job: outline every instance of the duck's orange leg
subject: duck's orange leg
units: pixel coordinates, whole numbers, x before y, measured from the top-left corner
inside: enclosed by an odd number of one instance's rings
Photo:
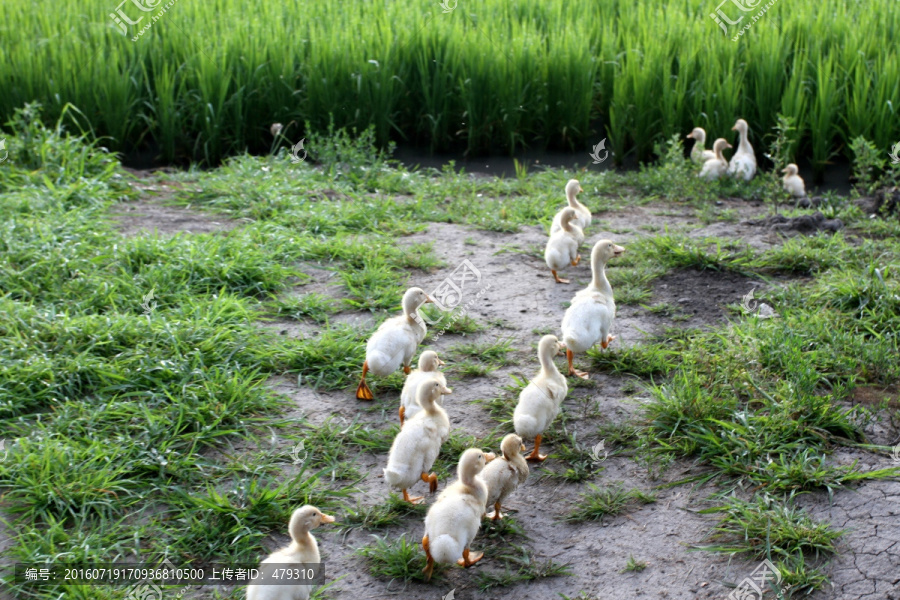
[[[370,401],[374,399],[371,389],[366,385],[366,375],[368,371],[368,366],[367,361],[364,361],[361,379],[357,389],[356,396],[357,400],[363,400]]]
[[[401,427],[403,426],[405,414],[405,407],[401,406],[399,409],[399,416]]]
[[[436,493],[438,485],[437,481],[437,475],[433,471],[430,475],[423,472],[421,475],[421,480],[429,484],[430,493]]]
[[[547,459],[547,455],[541,455],[539,452],[540,446],[542,439],[542,435],[538,434],[535,439],[535,445],[533,451],[527,456],[524,458],[528,461],[537,462],[542,462]]]
[[[483,552],[479,552],[471,553],[468,547],[463,552],[463,558],[457,560],[457,564],[463,567],[469,567],[475,564],[483,558]]]
[[[498,500],[494,506],[494,512],[491,518],[494,521],[500,520],[504,518],[504,516],[501,511],[501,504]]]
[[[432,575],[433,571],[434,564],[434,560],[430,552],[428,535],[426,534],[422,540],[422,547],[426,554],[427,560],[426,566],[423,570],[424,574],[425,572],[426,581],[429,581]]]
[[[407,489],[403,489],[403,499],[408,502],[412,504],[418,504],[425,500],[423,496],[414,497],[409,495]]]
[[[589,379],[589,375],[587,372],[574,369],[573,365],[573,361],[574,353],[569,349],[567,349],[566,352],[568,363],[568,376],[577,376],[583,379]]]
[[[614,336],[610,334],[608,334],[606,340],[601,341],[601,345],[603,349],[606,349],[610,343],[616,339],[616,336]]]
[[[560,278],[556,271],[555,270],[551,270],[552,275],[553,274],[554,278],[557,283],[562,283],[567,284],[570,282],[569,280]]]

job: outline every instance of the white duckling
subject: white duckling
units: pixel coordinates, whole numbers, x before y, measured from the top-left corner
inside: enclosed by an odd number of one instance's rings
[[[588,380],[589,373],[573,369],[573,353],[584,353],[599,341],[604,350],[615,337],[610,332],[615,316],[616,309],[612,289],[606,277],[605,270],[608,261],[623,254],[625,249],[604,238],[594,245],[591,254],[592,281],[586,288],[576,293],[569,307],[566,311],[561,326],[568,359],[568,375],[575,375]]]
[[[422,545],[427,557],[427,564],[425,568],[426,580],[430,580],[435,562],[446,563],[456,563],[464,567],[469,567],[483,558],[483,552],[471,553],[469,546],[479,530],[488,492],[485,482],[479,475],[485,467],[487,456],[479,449],[471,448],[464,451],[460,458],[457,471],[458,479],[441,493],[436,501],[430,508],[425,519],[425,533],[422,540]]]
[[[725,148],[733,148],[724,138],[719,138],[715,140],[713,147],[714,158],[712,158],[703,163],[703,166],[698,176],[703,179],[714,180],[721,178],[727,171],[729,165],[722,153]]]
[[[415,504],[421,502],[424,497],[410,497],[407,490],[420,479],[429,483],[430,493],[437,491],[437,474],[428,472],[432,467],[439,453],[441,445],[449,438],[450,424],[447,413],[438,402],[441,395],[452,393],[440,381],[434,380],[420,384],[417,391],[417,400],[423,410],[406,421],[392,443],[387,466],[383,471],[385,481],[392,487],[402,490],[404,500]]]
[[[578,180],[572,179],[568,181],[565,189],[568,205],[575,210],[578,216],[577,224],[583,231],[590,225],[592,218],[590,210],[583,204],[577,200],[576,194],[583,192]],[[551,235],[562,229],[561,219],[562,215],[562,210],[554,216],[550,231]]]
[[[368,340],[361,378],[356,395],[358,400],[373,400],[373,395],[366,383],[366,375],[369,371],[379,376],[388,376],[402,365],[406,374],[410,372],[410,362],[419,343],[424,339],[427,329],[425,323],[418,315],[417,310],[421,305],[434,301],[420,288],[414,287],[407,290],[402,299],[403,314],[389,319],[383,323]]]
[[[562,228],[549,237],[545,250],[545,261],[557,283],[569,283],[569,280],[560,278],[557,272],[569,265],[577,267],[581,258],[577,250],[584,237],[583,231],[578,224],[578,216],[574,208],[568,207],[561,211],[561,221]]]
[[[307,505],[295,510],[290,519],[288,528],[292,541],[290,545],[271,554],[261,562],[260,570],[267,578],[271,577],[273,569],[282,568],[289,564],[299,564],[321,563],[317,540],[309,531],[324,523],[334,523],[334,517],[324,514],[314,506]],[[260,585],[252,584],[247,587],[247,600],[306,600],[310,597],[313,585]],[[265,569],[267,564],[272,565],[269,569]]]
[[[705,150],[704,147],[706,137],[706,133],[704,129],[696,126],[686,137],[690,139],[694,139],[695,143],[690,154],[690,159],[695,163],[703,165],[706,161],[716,157],[714,152],[709,150]]]
[[[446,379],[443,373],[437,368],[444,365],[444,361],[440,360],[436,352],[429,350],[421,354],[418,364],[418,368],[413,370],[406,379],[401,392],[401,405],[399,409],[400,424],[403,425],[406,418],[411,418],[420,411],[421,407],[416,398],[417,390],[420,385],[428,381],[438,381],[446,388]],[[437,402],[443,407],[443,398],[439,395]]]
[[[734,154],[729,162],[727,174],[730,176],[740,178],[746,181],[752,180],[756,172],[757,166],[755,155],[753,149],[748,140],[748,125],[746,121],[742,119],[738,119],[732,129],[738,131],[740,138],[738,149]]]
[[[798,168],[796,164],[790,163],[783,170],[784,175],[783,180],[783,187],[785,191],[789,193],[792,198],[802,198],[806,196],[805,185],[804,181],[798,174]]]
[[[559,371],[553,361],[553,357],[560,353],[565,347],[554,335],[544,335],[538,344],[538,355],[541,367],[538,373],[521,392],[514,413],[513,420],[515,431],[522,439],[534,439],[534,450],[524,459],[532,461],[541,462],[546,459],[546,455],[539,455],[542,434],[558,414],[560,406],[569,391],[566,379]]]
[[[486,510],[493,505],[494,511],[491,516],[492,520],[502,519],[501,504],[510,495],[526,480],[529,473],[529,468],[525,459],[520,453],[526,449],[522,442],[522,438],[515,434],[507,434],[501,442],[502,457],[489,462],[482,472],[481,476],[488,488],[488,494],[485,506]]]

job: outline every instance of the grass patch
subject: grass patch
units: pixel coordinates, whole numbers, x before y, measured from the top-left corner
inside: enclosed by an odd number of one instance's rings
[[[570,522],[593,521],[601,521],[606,516],[614,516],[622,513],[630,507],[640,504],[654,503],[656,499],[655,495],[634,488],[626,491],[621,484],[615,484],[611,486],[603,487],[588,483],[589,491],[581,495],[579,500],[571,512],[567,515],[566,520]]]
[[[400,580],[405,582],[414,581],[425,581],[423,570],[426,565],[426,557],[419,544],[408,539],[406,533],[392,540],[375,535],[371,536],[376,540],[373,544],[359,548],[355,553],[364,558],[372,575],[378,579]],[[442,573],[447,569],[446,565],[435,562],[432,581],[440,581]]]

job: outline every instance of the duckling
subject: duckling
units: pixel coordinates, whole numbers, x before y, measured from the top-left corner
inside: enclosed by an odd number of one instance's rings
[[[591,254],[592,280],[587,287],[576,294],[565,313],[562,323],[563,340],[566,347],[568,363],[568,375],[576,375],[584,379],[590,378],[587,372],[575,370],[573,366],[573,353],[584,353],[599,341],[604,350],[615,338],[610,332],[615,316],[615,305],[612,289],[606,277],[605,270],[608,261],[623,254],[625,249],[604,238],[594,245]]]
[[[804,181],[798,174],[798,168],[796,164],[790,163],[783,170],[784,175],[783,182],[783,187],[785,191],[789,193],[792,198],[800,199],[806,197],[805,185]]]
[[[426,351],[421,354],[418,364],[418,369],[413,370],[406,379],[401,392],[401,405],[399,409],[400,424],[403,425],[405,418],[410,418],[419,412],[421,408],[416,399],[416,393],[420,384],[431,380],[436,380],[446,387],[446,379],[443,373],[437,369],[445,364],[434,351]],[[437,402],[443,407],[443,398],[439,396]]]
[[[260,571],[271,577],[271,569],[288,564],[300,564],[321,563],[317,540],[309,531],[324,523],[333,523],[336,518],[322,513],[317,507],[307,505],[295,510],[290,518],[288,530],[292,540],[290,545],[269,555],[260,565]],[[309,600],[313,585],[260,585],[252,584],[247,587],[247,600]],[[270,569],[266,569],[267,564],[273,565]]]
[[[424,321],[418,316],[417,310],[422,304],[434,302],[421,288],[414,287],[407,290],[402,299],[403,314],[384,321],[368,341],[366,349],[366,358],[363,365],[362,374],[356,395],[358,400],[373,400],[373,395],[366,383],[366,374],[370,371],[379,376],[391,375],[402,363],[405,374],[411,373],[409,365],[418,345],[425,337],[427,328]]]
[[[754,177],[757,167],[754,151],[748,140],[748,125],[746,121],[742,119],[738,119],[732,129],[734,131],[738,131],[740,138],[738,149],[732,157],[728,166],[727,175],[749,181]]]
[[[702,165],[708,160],[715,158],[715,153],[709,150],[705,150],[704,147],[706,137],[706,133],[704,129],[696,126],[686,138],[695,139],[695,143],[691,151],[690,156],[691,160],[695,163]]]
[[[403,498],[410,503],[417,504],[424,500],[424,497],[410,497],[407,490],[420,479],[429,483],[430,493],[437,491],[437,475],[433,472],[428,474],[438,455],[442,444],[449,438],[450,424],[447,413],[438,402],[440,395],[452,393],[440,381],[432,380],[420,384],[417,391],[417,400],[423,410],[406,421],[392,443],[387,466],[383,471],[385,481],[392,487],[402,490]]]
[[[557,272],[568,265],[577,266],[581,258],[578,252],[578,248],[584,237],[582,230],[577,224],[578,216],[574,208],[568,207],[561,211],[561,221],[562,228],[549,237],[545,250],[545,261],[554,277],[557,283],[569,283],[569,280],[560,278]]]
[[[725,148],[733,148],[724,138],[719,138],[715,140],[713,148],[714,153],[714,157],[704,162],[698,177],[709,180],[715,180],[720,178],[727,172],[728,164],[722,153]]]
[[[559,371],[553,361],[553,357],[560,353],[565,347],[554,335],[544,335],[538,344],[538,355],[541,365],[540,371],[521,392],[514,413],[513,420],[515,431],[523,439],[534,439],[534,449],[526,460],[540,462],[546,460],[546,455],[540,455],[539,451],[543,433],[557,415],[561,404],[568,392],[567,380]]]
[[[425,568],[426,580],[430,580],[435,562],[448,563],[455,562],[461,566],[468,567],[483,559],[483,552],[470,552],[469,546],[479,530],[488,493],[486,484],[479,475],[485,467],[486,462],[485,455],[480,449],[470,448],[463,452],[458,464],[458,480],[446,488],[430,508],[425,519],[425,533],[422,540],[422,545],[427,557],[427,564]]]
[[[590,225],[592,218],[590,210],[583,204],[577,200],[576,194],[583,192],[578,180],[572,179],[567,182],[565,189],[568,205],[575,210],[578,216],[577,224],[583,231]],[[562,210],[555,215],[551,226],[550,233],[552,235],[562,229],[561,216],[562,218]]]
[[[494,511],[491,516],[492,520],[502,519],[501,504],[512,493],[526,480],[529,473],[528,463],[520,453],[526,450],[521,437],[515,434],[507,434],[501,442],[502,457],[489,462],[486,466],[481,475],[488,488],[488,495],[485,506],[486,510],[493,505]]]

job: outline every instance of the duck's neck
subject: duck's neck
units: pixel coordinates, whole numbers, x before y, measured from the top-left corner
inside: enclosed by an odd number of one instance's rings
[[[562,229],[567,232],[569,233],[573,233],[573,231],[571,223],[571,218],[570,220],[566,220],[562,221]]]
[[[528,472],[528,465],[524,457],[519,453],[517,452],[511,455],[504,453],[504,459],[508,462],[515,467],[518,472]]]
[[[299,530],[301,531],[292,532],[292,539],[291,548],[294,552],[314,546],[316,542],[314,538],[309,531]]]
[[[592,280],[591,287],[599,291],[610,298],[612,297],[612,290],[605,273],[606,264],[598,260],[592,264]]]
[[[548,352],[540,352],[539,355],[539,359],[541,366],[541,370],[543,374],[553,374],[558,371],[556,366],[552,359],[552,353]]]
[[[721,148],[717,148],[715,151],[716,159],[720,161],[724,161],[725,160]]]
[[[752,153],[752,148],[749,142],[748,134],[746,129],[740,129],[739,132],[740,141],[739,142],[739,151],[743,153]]]
[[[567,193],[567,200],[570,207],[578,209],[583,205],[577,200],[575,193]]]

